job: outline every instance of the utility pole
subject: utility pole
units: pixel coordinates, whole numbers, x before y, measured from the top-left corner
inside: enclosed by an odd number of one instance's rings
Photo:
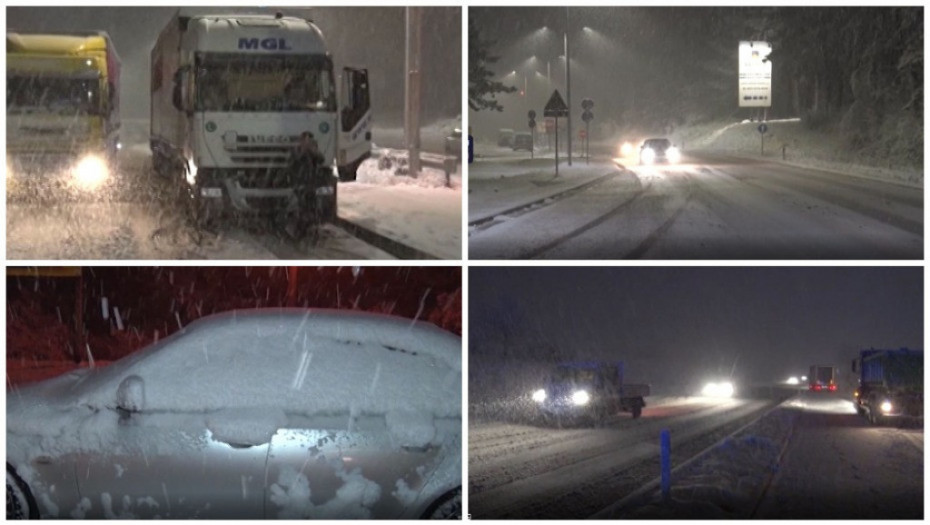
[[[405,143],[409,152],[409,164],[410,174],[413,178],[418,176],[421,168],[420,157],[420,117],[421,85],[422,7],[406,7],[406,29],[405,64],[406,68],[405,87]]]
[[[566,18],[564,38],[564,45],[566,64],[566,90],[568,111],[567,120],[567,151],[568,165],[572,166],[572,132],[571,103],[571,91],[570,66],[569,29],[569,7],[566,5]]]

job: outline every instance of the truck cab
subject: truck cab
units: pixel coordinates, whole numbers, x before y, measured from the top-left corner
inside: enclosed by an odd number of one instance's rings
[[[923,351],[904,348],[898,349],[873,349],[861,350],[859,356],[852,361],[852,371],[859,376],[858,385],[854,392],[854,406],[859,414],[866,417],[872,425],[881,425],[893,419],[923,419]]]
[[[631,412],[633,418],[638,418],[646,404],[643,398],[649,395],[649,384],[623,384],[623,362],[572,362],[559,364],[553,367],[543,387],[534,392],[532,397],[541,412],[547,416],[571,420],[581,418],[587,418],[599,423],[621,411]]]
[[[36,34],[7,31],[7,196],[34,191],[59,191],[93,193],[106,186],[112,179],[119,142],[120,119],[119,104],[120,60],[107,33],[97,32],[59,34]]]
[[[321,221],[335,219],[337,180],[353,180],[360,163],[371,154],[371,110],[367,70],[346,67],[342,72],[340,93],[332,58],[320,28],[308,20],[277,15],[190,15],[181,10],[166,26],[152,51],[151,147],[156,171],[180,182],[200,223],[230,212],[245,214],[300,214],[311,209]],[[310,134],[320,160],[309,175],[295,173],[291,158],[297,144],[305,134]]]

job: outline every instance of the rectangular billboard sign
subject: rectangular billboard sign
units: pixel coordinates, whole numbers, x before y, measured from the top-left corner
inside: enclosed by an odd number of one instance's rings
[[[771,87],[772,65],[767,59],[771,51],[771,46],[768,42],[760,41],[739,41],[739,107],[770,107],[772,98]]]

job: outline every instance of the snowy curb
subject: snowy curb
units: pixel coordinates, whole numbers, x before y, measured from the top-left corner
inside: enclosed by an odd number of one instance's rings
[[[516,204],[503,209],[486,212],[474,219],[470,219],[468,223],[468,227],[475,227],[494,220],[497,216],[504,215],[523,209],[535,206],[570,192],[580,190],[596,184],[611,176],[615,173],[612,171],[596,176],[591,180],[561,190],[555,193]]]
[[[616,503],[590,517],[592,519],[747,519],[752,517],[772,481],[792,435],[797,414],[789,414],[783,402],[671,470],[672,482],[669,500],[664,500],[659,489],[661,478],[656,478]]]

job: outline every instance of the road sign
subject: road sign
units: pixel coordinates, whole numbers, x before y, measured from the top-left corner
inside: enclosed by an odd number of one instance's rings
[[[738,50],[739,64],[739,87],[738,91],[739,107],[771,107],[772,91],[771,87],[772,63],[767,59],[772,50],[769,42],[759,41],[740,41]]]
[[[586,110],[590,111],[589,110],[593,108],[594,103],[592,99],[587,98],[582,100],[582,109]]]
[[[528,118],[531,120],[535,119],[537,115],[535,111],[536,110],[529,110],[528,114]]]
[[[766,133],[768,128],[766,124],[765,123],[761,123],[757,128],[759,133],[762,134]]]
[[[537,125],[535,121],[536,120],[530,120],[529,123],[529,128],[534,129]]]
[[[587,123],[593,120],[593,114],[590,110],[585,110],[582,115],[582,120]]]
[[[587,133],[585,129],[580,129],[579,131],[579,135],[581,139],[585,139],[587,137]]]
[[[545,125],[546,131],[547,133],[551,133],[554,131],[555,127],[555,119],[553,118],[546,118],[545,121]]]
[[[564,117],[568,116],[568,107],[557,90],[554,91],[544,109],[544,116],[549,117]]]

